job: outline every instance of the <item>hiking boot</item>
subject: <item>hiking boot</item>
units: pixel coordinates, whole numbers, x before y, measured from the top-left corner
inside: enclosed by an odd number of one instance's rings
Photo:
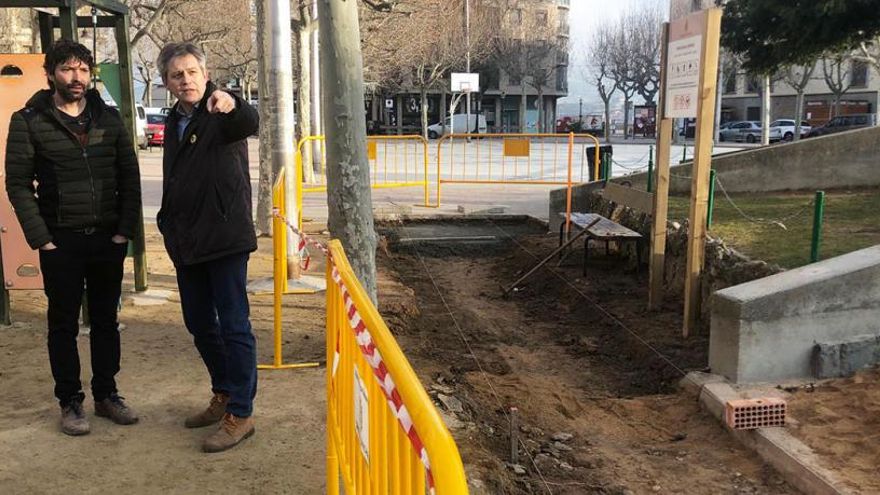
[[[83,407],[82,402],[78,400],[74,400],[62,408],[61,427],[62,432],[68,435],[77,436],[88,434],[90,431],[90,426],[85,414]]]
[[[120,396],[114,394],[108,398],[95,402],[95,412],[96,416],[108,418],[115,423],[121,425],[129,425],[137,423],[139,419],[135,411],[128,407]]]
[[[255,433],[254,420],[250,417],[237,417],[227,412],[223,417],[220,428],[213,434],[204,440],[203,447],[203,451],[209,453],[221,452],[231,448],[237,445],[242,441]]]
[[[187,417],[185,421],[185,427],[190,428],[199,428],[215,424],[221,420],[225,413],[225,409],[229,401],[229,395],[222,393],[215,393],[206,409],[194,415]]]

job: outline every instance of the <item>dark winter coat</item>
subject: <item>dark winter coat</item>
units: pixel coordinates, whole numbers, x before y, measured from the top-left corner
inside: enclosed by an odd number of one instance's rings
[[[29,245],[35,249],[52,241],[55,229],[74,229],[97,228],[132,239],[140,221],[141,202],[140,179],[137,158],[131,139],[118,111],[106,105],[96,90],[86,92],[87,108],[92,117],[87,143],[84,147],[56,113],[51,90],[43,90],[36,93],[27,103],[25,108],[13,114],[8,135],[6,155],[6,190]]]
[[[207,100],[216,88],[210,81],[202,98],[183,134],[182,139],[178,139],[179,102],[171,111],[166,123],[163,165],[163,189],[162,206],[157,218],[159,228],[164,237],[166,249],[175,265],[190,265],[213,260],[227,255],[255,251],[257,246],[252,216],[252,196],[248,162],[247,137],[256,133],[259,123],[257,111],[234,94],[236,108],[228,114],[207,112]]]

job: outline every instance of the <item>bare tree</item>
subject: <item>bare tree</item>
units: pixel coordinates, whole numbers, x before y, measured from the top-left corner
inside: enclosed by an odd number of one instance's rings
[[[542,39],[531,40],[528,44],[529,58],[535,62],[527,68],[528,83],[535,88],[538,94],[538,133],[545,132],[544,119],[544,92],[555,79],[556,72],[560,65],[558,61],[559,55],[567,50],[567,44],[548,30],[544,32],[549,36]]]
[[[632,54],[635,60],[636,92],[649,104],[653,104],[660,87],[661,26],[664,20],[664,15],[659,3],[655,1],[644,6],[635,14],[631,22],[633,31],[631,35],[633,39],[632,44],[634,50]]]
[[[805,91],[811,80],[816,66],[816,60],[802,65],[793,65],[788,67],[782,71],[782,80],[796,91],[795,130],[794,134],[792,138],[796,141],[800,139],[805,100]]]
[[[604,107],[604,123],[603,128],[605,141],[609,141],[611,125],[610,104],[612,97],[617,90],[617,86],[611,78],[612,54],[608,48],[613,38],[613,33],[611,27],[607,25],[600,25],[595,29],[585,50],[587,64],[582,70],[582,77],[586,80],[591,80],[595,86]]]
[[[511,86],[520,86],[519,132],[526,132],[527,86],[545,85],[548,70],[551,76],[556,55],[548,38],[555,38],[556,34],[550,27],[548,22],[544,22],[537,16],[531,16],[518,7],[516,0],[507,0],[506,9],[506,17],[497,22],[502,26],[494,40],[489,60],[492,64],[507,74]],[[538,82],[535,77],[542,80]]]
[[[841,52],[825,56],[822,61],[823,76],[827,86],[834,96],[834,116],[840,115],[840,103],[843,96],[850,88],[852,84],[851,71],[851,58],[849,54]]]
[[[880,35],[871,40],[860,43],[859,49],[859,53],[852,57],[856,60],[867,63],[872,66],[877,73],[880,73]]]

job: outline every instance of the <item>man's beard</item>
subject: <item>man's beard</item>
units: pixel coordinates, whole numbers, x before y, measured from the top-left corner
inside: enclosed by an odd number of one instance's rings
[[[56,89],[58,94],[64,101],[68,103],[72,103],[80,101],[85,95],[86,89],[84,85],[80,84],[75,84],[71,85],[64,86],[56,85]],[[70,87],[78,87],[83,88],[79,94],[75,94],[70,91]]]

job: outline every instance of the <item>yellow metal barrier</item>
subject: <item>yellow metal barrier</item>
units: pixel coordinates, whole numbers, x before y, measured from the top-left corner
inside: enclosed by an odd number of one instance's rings
[[[284,364],[282,357],[282,297],[287,291],[287,264],[286,259],[287,227],[282,219],[277,216],[273,216],[273,335],[273,364],[260,364],[257,369],[270,370],[316,367],[320,364],[314,362],[308,363]],[[283,217],[285,214],[284,181],[284,170],[280,171],[273,187],[273,206]]]
[[[340,491],[339,479],[341,474],[345,494],[425,494],[427,485],[425,464],[413,445],[412,434],[403,428],[397,416],[411,418],[411,424],[424,448],[423,455],[429,463],[436,495],[467,494],[468,490],[462,462],[456,445],[434,406],[388,328],[353,273],[339,241],[332,241],[330,245],[332,261],[327,268],[327,494],[338,495]],[[356,312],[369,337],[355,337],[355,330],[347,317]],[[390,389],[395,400],[403,404],[400,415],[385,394]],[[374,373],[374,367],[381,368],[390,378],[380,382]],[[346,290],[341,289],[333,278],[333,265],[337,268],[338,278]],[[363,352],[378,352],[370,362]]]
[[[464,184],[554,185],[567,186],[566,226],[568,230],[570,220],[572,185],[576,182],[585,182],[585,164],[581,161],[579,175],[575,175],[573,159],[577,145],[586,147],[586,143],[576,143],[574,133],[563,134],[450,134],[439,139],[437,145],[437,185],[435,206],[440,206],[442,185],[451,183]],[[595,145],[596,181],[600,163],[600,142],[594,135],[579,136],[592,141]],[[448,165],[444,171],[443,164]]]
[[[420,135],[405,135],[403,136],[368,136],[367,145],[367,153],[370,166],[371,187],[375,189],[409,187],[424,187],[424,205],[429,206],[428,161],[428,142]],[[298,210],[301,218],[303,193],[322,192],[327,190],[325,136],[320,135],[303,137],[298,143],[295,158],[295,163],[298,176],[297,187]],[[310,168],[305,168],[306,163],[313,164],[314,143],[318,143],[319,153],[318,157],[319,169],[310,174]],[[302,226],[300,217],[297,225]]]

